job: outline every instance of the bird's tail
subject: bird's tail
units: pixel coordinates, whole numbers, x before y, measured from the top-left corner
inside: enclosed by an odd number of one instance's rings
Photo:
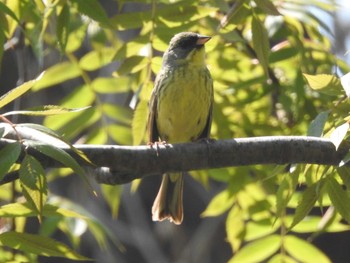
[[[152,208],[152,217],[153,221],[163,221],[165,218],[176,224],[181,224],[183,217],[183,182],[184,178],[182,173],[173,173],[169,174],[164,174],[162,180],[160,188]]]

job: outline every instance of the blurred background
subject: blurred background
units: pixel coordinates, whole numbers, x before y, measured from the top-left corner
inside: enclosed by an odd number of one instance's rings
[[[38,123],[55,130],[72,143],[134,145],[147,143],[145,135],[148,101],[155,77],[161,66],[161,57],[173,35],[183,31],[192,31],[213,37],[207,44],[207,63],[214,80],[215,100],[212,134],[214,139],[275,135],[307,135],[309,125],[320,113],[331,111],[323,135],[349,116],[346,103],[342,104],[343,90],[332,96],[314,91],[308,87],[303,74],[328,74],[341,77],[349,71],[349,1],[310,1],[288,0],[258,1],[165,1],[72,0],[68,1],[1,0],[0,16],[3,29],[0,39],[4,47],[1,54],[0,85],[1,95],[46,71],[44,75],[27,94],[1,109],[1,113],[44,105],[60,105],[67,108],[93,107],[83,111],[53,116],[15,116],[9,119],[14,123]],[[240,167],[189,172],[185,178],[184,201],[184,221],[180,227],[167,222],[151,222],[151,208],[160,184],[161,176],[154,176],[122,186],[99,185],[90,177],[90,181],[98,196],[93,195],[82,179],[68,169],[47,169],[48,203],[80,213],[88,218],[68,217],[45,217],[41,224],[36,217],[18,218],[14,229],[13,221],[4,217],[1,233],[8,229],[47,236],[64,243],[82,255],[99,262],[228,262],[303,262],[298,256],[298,241],[294,246],[278,245],[264,256],[260,254],[252,261],[234,259],[239,251],[257,251],[254,241],[265,240],[266,247],[275,235],[283,236],[292,235],[312,243],[322,262],[346,262],[350,260],[348,224],[335,211],[329,224],[335,227],[318,227],[331,203],[315,204],[309,215],[292,233],[285,231],[294,216],[297,201],[306,188],[328,172],[318,167],[309,168],[310,180],[303,167],[298,167],[299,179],[293,193],[293,200],[286,203],[283,212],[276,210],[276,193],[288,174],[283,166]],[[40,256],[24,251],[13,254],[3,247],[3,259],[24,260],[31,262],[72,262],[69,258]],[[20,181],[0,186],[0,205],[23,201]]]

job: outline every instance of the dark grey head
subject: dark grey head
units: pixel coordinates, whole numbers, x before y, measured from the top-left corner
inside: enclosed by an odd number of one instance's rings
[[[206,36],[191,32],[183,32],[175,35],[171,40],[168,49],[164,55],[163,60],[163,65],[170,65],[174,63],[179,59],[185,59],[190,54],[192,50],[197,49],[201,49],[204,45],[211,37]]]

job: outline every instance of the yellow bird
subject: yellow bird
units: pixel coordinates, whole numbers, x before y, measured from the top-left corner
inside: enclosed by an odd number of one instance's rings
[[[205,51],[204,44],[212,38],[210,37],[190,32],[184,32],[175,35],[171,40],[168,48],[163,57],[162,67],[156,78],[149,105],[150,111],[148,121],[148,128],[149,142],[153,142],[165,141],[168,143],[183,143],[209,137],[212,118],[213,92],[213,82],[210,73],[205,64]],[[182,173],[168,173],[163,175],[161,186],[152,208],[152,219],[155,221],[161,221],[167,219],[176,224],[181,224],[183,217],[183,182],[184,178]]]

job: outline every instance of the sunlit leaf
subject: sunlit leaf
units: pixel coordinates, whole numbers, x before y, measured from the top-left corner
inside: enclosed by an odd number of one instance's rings
[[[232,194],[229,190],[224,190],[218,194],[211,200],[205,211],[200,215],[204,217],[217,216],[222,214],[232,207],[232,206],[236,200],[236,196]]]
[[[20,20],[19,20],[14,12],[6,5],[2,2],[0,2],[0,10],[4,13],[5,13],[15,20],[18,24],[20,24]]]
[[[90,107],[88,107],[71,109],[63,107],[56,105],[43,105],[45,106],[36,107],[26,110],[13,111],[3,114],[3,116],[14,115],[19,115],[38,116],[46,116],[62,114],[72,112],[78,112],[86,109]]]
[[[0,108],[1,108],[14,100],[18,98],[32,88],[34,85],[35,84],[42,79],[45,74],[41,74],[37,79],[26,82],[19,86],[11,90],[5,94],[0,97]]]
[[[234,251],[237,251],[240,247],[243,242],[244,237],[244,233],[246,226],[244,221],[244,217],[243,212],[238,206],[234,206],[229,212],[227,216],[226,223],[226,227],[227,239],[231,246]]]
[[[348,73],[346,74],[340,78],[340,81],[343,88],[348,98],[350,97],[350,73]]]
[[[79,66],[83,69],[89,71],[95,70],[112,62],[113,58],[114,58],[116,53],[116,49],[111,47],[106,47],[100,50],[95,50],[91,51],[81,58],[79,62]]]
[[[271,256],[279,249],[281,240],[281,237],[277,235],[272,235],[255,241],[248,244],[236,253],[233,258],[228,261],[229,263],[254,262],[262,262],[266,259]]]
[[[56,116],[47,116],[44,122],[44,125],[54,130],[58,130],[60,134],[64,134],[66,138],[70,138],[77,135],[82,131],[97,121],[101,117],[101,112],[96,110],[97,109],[93,107],[84,111],[73,113]]]
[[[0,242],[2,246],[6,246],[15,249],[28,253],[31,253],[48,257],[61,257],[70,259],[75,260],[90,260],[85,257],[80,255],[74,251],[64,244],[47,237],[24,233],[20,233],[11,231],[0,234]]]
[[[278,254],[274,256],[268,261],[266,262],[269,263],[282,263],[280,262],[287,263],[297,263],[299,262],[295,260],[289,256],[285,254]]]
[[[96,92],[103,93],[117,93],[130,91],[129,82],[130,81],[128,78],[124,77],[106,78],[101,77],[94,79],[94,80],[91,85]]]
[[[161,25],[164,23],[171,23],[167,25],[178,25],[174,22],[180,22],[184,23],[186,22],[195,21],[199,19],[207,16],[210,14],[215,14],[217,8],[201,6],[202,5],[191,5],[193,1],[181,1],[174,4],[169,4],[157,9],[157,14],[156,18],[157,22],[162,22],[158,24]],[[130,12],[117,15],[111,18],[111,21],[116,28],[120,30],[130,29],[135,28],[141,27],[145,23],[152,19],[152,13],[150,10],[145,12]]]
[[[58,64],[56,64],[46,70],[45,73],[41,79],[34,84],[33,90],[35,91],[55,85],[63,82],[77,77],[81,75],[81,71],[77,65],[73,63],[66,61],[67,62],[62,62]]]
[[[141,100],[138,104],[134,112],[134,116],[132,120],[132,129],[133,141],[133,145],[137,145],[141,144],[141,143],[144,138],[146,130],[146,126],[148,115],[148,104],[145,100]]]
[[[248,241],[255,240],[274,233],[280,226],[281,225],[280,221],[276,221],[273,226],[271,223],[271,220],[267,219],[262,219],[264,220],[253,221],[246,223],[246,227],[245,240]]]
[[[28,203],[13,203],[1,206],[0,207],[0,216],[3,217],[31,217],[36,216],[32,208]],[[83,219],[87,219],[87,217],[78,213],[75,211],[60,207],[50,204],[45,204],[42,212],[43,216],[52,217],[73,217]]]
[[[331,263],[330,259],[321,251],[315,246],[299,238],[294,236],[289,235],[285,237],[284,238],[284,247],[289,254],[300,262],[314,262],[317,258],[317,262],[324,263]]]
[[[303,75],[307,81],[311,89],[312,89],[319,92],[324,93],[328,95],[335,95],[333,96],[341,95],[342,91],[342,89],[340,81],[336,76],[332,75],[321,74],[317,75],[311,75],[303,73]]]
[[[331,142],[333,143],[336,149],[338,149],[338,148],[344,139],[348,131],[350,126],[348,122],[345,123],[339,126],[331,133],[330,138]]]

